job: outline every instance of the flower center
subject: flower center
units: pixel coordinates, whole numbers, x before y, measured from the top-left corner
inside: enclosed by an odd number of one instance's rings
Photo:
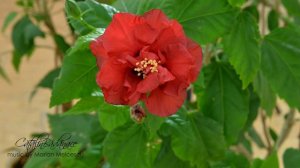
[[[159,60],[157,63],[157,61],[153,59],[149,59],[145,58],[143,60],[136,63],[136,68],[134,68],[134,71],[136,71],[138,76],[143,76],[141,77],[145,78],[149,72],[150,73],[158,72],[158,65],[160,62]]]

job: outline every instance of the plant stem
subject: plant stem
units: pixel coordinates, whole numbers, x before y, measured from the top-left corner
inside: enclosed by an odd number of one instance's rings
[[[208,65],[210,62],[213,55],[212,52],[212,50],[210,49],[212,45],[211,44],[207,44],[209,45],[206,45],[205,52],[205,54],[203,62],[204,65]]]
[[[277,150],[279,149],[282,144],[288,136],[291,130],[291,129],[295,122],[294,118],[295,116],[295,111],[296,111],[295,109],[291,109],[289,113],[288,112],[287,117],[285,121],[280,134],[275,144],[274,149]]]
[[[252,155],[242,144],[238,144],[237,146],[236,144],[235,150],[241,154],[242,154],[246,157],[248,161],[252,161],[253,159]]]
[[[261,119],[263,130],[264,135],[267,143],[267,147],[266,147],[268,152],[268,156],[272,151],[272,146],[271,142],[270,137],[266,123],[266,116],[263,111],[264,110],[260,110],[261,118]]]
[[[261,20],[262,24],[261,22],[262,27],[261,29],[261,33],[263,36],[267,33],[265,32],[266,30],[266,20],[265,16],[266,18],[265,14],[265,10],[266,6],[265,5],[264,0],[262,0],[261,6],[262,4],[260,16],[261,18]]]
[[[54,56],[55,67],[58,67],[59,65],[59,63],[61,63],[63,59],[64,53],[60,50],[58,45],[55,40],[55,37],[57,34],[56,30],[51,17],[48,5],[47,4],[46,0],[40,0],[41,4],[45,18],[44,22],[47,28],[49,29],[51,37],[52,37],[55,45],[55,58]],[[69,110],[72,106],[72,101],[70,101],[70,102],[62,104],[62,112],[65,112]]]

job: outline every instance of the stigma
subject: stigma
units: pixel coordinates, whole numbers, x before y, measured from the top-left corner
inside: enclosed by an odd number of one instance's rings
[[[134,71],[136,71],[138,76],[142,76],[144,80],[144,78],[148,75],[146,74],[158,72],[158,65],[160,62],[161,61],[157,61],[157,60],[144,58],[143,60],[136,63],[136,68],[134,68]]]

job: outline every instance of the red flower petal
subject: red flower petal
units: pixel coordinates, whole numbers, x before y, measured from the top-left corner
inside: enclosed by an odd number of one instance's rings
[[[97,80],[98,85],[102,88],[104,95],[106,101],[113,104],[126,104],[126,103],[123,99],[123,95],[125,91],[123,86],[125,78],[124,74],[126,73],[127,69],[126,65],[119,62],[115,59],[108,59],[102,66],[100,71],[97,76]]]
[[[140,82],[139,83],[137,87],[137,91],[141,93],[146,93],[151,91],[157,88],[158,86],[170,81],[174,80],[175,78],[167,69],[160,66],[158,68],[158,72],[156,73],[151,73],[148,75],[147,75],[145,79],[144,79]]]
[[[184,90],[180,92],[180,95],[176,96],[171,96],[167,94],[163,93],[165,92],[159,88],[155,89],[157,90],[152,91],[150,95],[146,100],[146,106],[150,113],[163,117],[165,117],[173,114],[177,112],[178,110],[182,105],[183,104],[186,97],[186,93]]]
[[[110,55],[119,56],[120,56],[120,53],[124,53],[123,54],[127,53],[131,55],[133,55],[141,48],[142,44],[138,43],[138,42],[135,38],[133,33],[136,26],[143,23],[143,19],[139,17],[132,14],[126,13],[119,13],[114,15],[111,23],[107,28],[103,35],[102,34],[101,38],[103,42],[103,46]]]
[[[186,81],[184,82],[190,83],[194,77],[192,76],[195,74],[190,74],[191,71],[195,69],[195,63],[194,65],[195,59],[190,53],[187,49],[186,47],[181,44],[172,44],[168,46],[166,53],[167,53],[166,56],[167,61],[166,62],[166,66],[171,73],[178,79],[181,81]]]
[[[189,39],[187,39],[187,48],[190,53],[194,58],[195,70],[194,68],[192,72],[191,70],[191,82],[197,81],[196,80],[202,66],[202,50],[200,46],[196,43],[193,41]]]
[[[167,17],[162,11],[157,9],[154,9],[150,11],[145,13],[142,17],[145,18],[146,23],[154,29],[160,29],[160,30],[165,28],[169,26],[170,25],[170,21]]]

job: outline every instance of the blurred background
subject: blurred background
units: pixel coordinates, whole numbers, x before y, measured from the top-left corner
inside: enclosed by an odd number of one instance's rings
[[[30,138],[30,134],[45,132],[49,131],[47,123],[47,113],[54,113],[54,109],[49,109],[50,91],[46,89],[39,89],[34,98],[30,102],[30,96],[36,85],[49,71],[55,68],[55,61],[53,56],[55,53],[53,40],[47,36],[44,38],[36,38],[36,43],[38,46],[33,54],[30,58],[24,58],[19,70],[17,73],[11,63],[12,59],[12,52],[13,48],[11,40],[11,33],[13,24],[10,24],[6,31],[0,34],[0,64],[5,70],[11,82],[6,81],[0,77],[0,167],[10,167],[16,158],[12,158],[7,156],[8,151],[13,149],[17,140],[23,137]],[[64,7],[64,0],[56,2],[51,11],[54,25],[55,25],[57,32],[67,38],[66,41],[72,42],[70,31],[65,18],[63,9]],[[287,147],[299,147],[299,135],[300,127],[299,122],[297,122],[279,152],[280,158]],[[16,2],[13,0],[1,0],[0,9],[0,23],[2,24],[5,18],[10,11],[22,12],[21,9],[16,6]],[[279,114],[273,113],[273,117],[265,121],[279,134],[283,121],[283,117],[279,117]],[[254,157],[264,158],[266,154],[266,150],[262,150],[253,143],[254,153]],[[261,118],[259,116],[255,122],[255,127],[258,133],[263,134]],[[284,115],[289,109],[283,101],[278,100],[280,105],[279,107]],[[42,29],[44,25],[41,25]]]
[[[46,89],[39,89],[34,98],[30,102],[30,96],[36,84],[51,70],[55,67],[54,62],[54,55],[55,53],[53,41],[50,37],[42,38],[36,38],[36,43],[41,47],[37,47],[33,54],[30,58],[24,58],[19,70],[17,73],[12,65],[12,52],[13,48],[11,40],[11,33],[13,26],[13,22],[5,31],[0,33],[0,64],[5,70],[11,82],[9,83],[1,78],[0,81],[0,168],[9,167],[12,161],[17,158],[12,158],[7,156],[8,151],[14,147],[17,140],[23,137],[29,138],[32,133],[48,132],[47,119],[47,113],[53,113],[54,109],[49,109],[50,90]],[[54,23],[59,33],[66,37],[70,34],[70,32],[66,22],[63,10],[64,4],[63,0],[56,3],[52,10]],[[0,17],[1,27],[5,18],[10,12],[14,11],[22,13],[21,8],[17,7],[15,0],[1,0],[0,9]]]

